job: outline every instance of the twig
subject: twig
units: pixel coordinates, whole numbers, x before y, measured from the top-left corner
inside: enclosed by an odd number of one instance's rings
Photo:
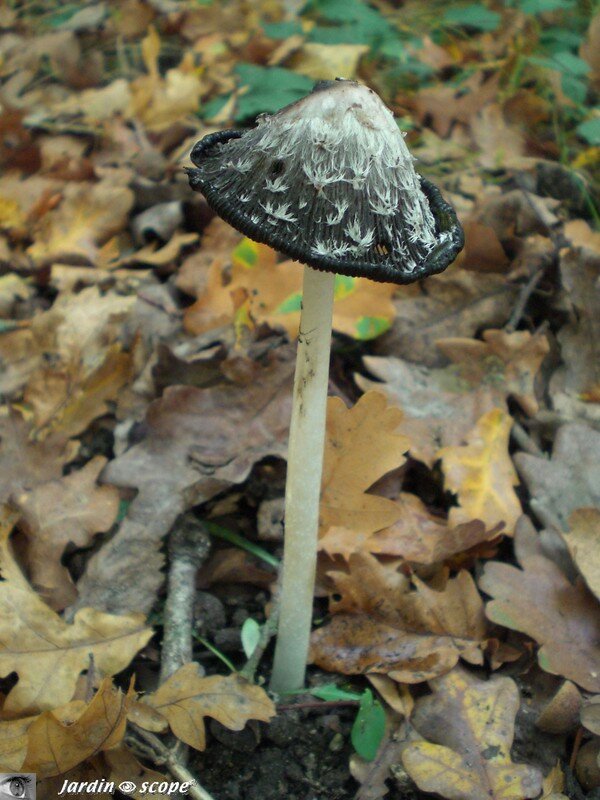
[[[195,517],[186,516],[178,520],[170,535],[169,542],[169,551],[170,561],[167,590],[167,598],[164,610],[164,629],[162,645],[160,683],[165,681],[184,664],[193,660],[193,619],[196,575],[199,568],[208,555],[210,548],[210,537]]]
[[[253,681],[260,661],[271,639],[277,632],[279,617],[279,581],[272,598],[272,606],[270,615],[262,626],[259,641],[255,649],[243,668],[240,672],[240,675],[249,681]]]
[[[215,800],[202,786],[198,780],[176,757],[162,742],[157,736],[140,728],[132,723],[132,728],[135,732],[135,736],[128,736],[126,740],[129,745],[145,757],[149,757],[158,766],[165,765],[172,776],[181,782],[190,783],[190,788],[185,796],[198,800]]]
[[[506,332],[511,333],[515,330],[521,320],[526,307],[531,295],[544,274],[546,267],[542,266],[532,274],[528,281],[522,288],[511,315],[505,327]]]

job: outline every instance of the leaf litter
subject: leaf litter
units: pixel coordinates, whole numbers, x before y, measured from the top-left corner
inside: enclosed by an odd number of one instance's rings
[[[0,489],[3,508],[0,595],[0,770],[38,772],[40,797],[55,797],[65,780],[159,781],[172,776],[170,736],[192,747],[190,765],[218,800],[293,798],[420,798],[432,792],[447,798],[584,797],[600,785],[598,764],[600,445],[598,161],[598,14],[568,0],[400,5],[382,0],[186,4],[130,1],[85,6],[8,6],[0,12],[0,168]],[[335,681],[359,697],[368,684],[386,713],[384,736],[371,762],[351,753],[353,707],[300,697],[295,710],[265,692],[269,650],[254,681],[238,674],[245,664],[240,632],[246,618],[264,626],[276,594],[293,359],[301,299],[300,268],[213,217],[202,197],[189,191],[183,169],[194,141],[218,127],[244,126],[309,92],[314,81],[343,75],[370,84],[393,110],[423,173],[434,178],[460,213],[466,247],[448,272],[403,288],[351,278],[336,281],[328,427],[319,534],[320,549],[310,685]],[[167,573],[173,568],[172,533],[191,520],[219,530],[195,592],[192,657],[160,683]],[[257,544],[257,519],[267,507],[274,516],[270,537]],[[533,726],[532,684],[541,710]]]

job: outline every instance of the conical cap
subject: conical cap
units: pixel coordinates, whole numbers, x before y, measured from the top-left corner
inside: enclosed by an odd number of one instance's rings
[[[191,187],[202,192],[218,214],[243,233],[317,269],[405,284],[444,269],[455,257],[463,245],[463,234],[453,210],[442,198],[435,186],[417,175],[408,148],[390,110],[371,89],[349,80],[318,83],[310,95],[270,116],[262,115],[253,129],[243,132],[229,130],[209,135],[196,144],[190,156],[197,169],[189,171]]]

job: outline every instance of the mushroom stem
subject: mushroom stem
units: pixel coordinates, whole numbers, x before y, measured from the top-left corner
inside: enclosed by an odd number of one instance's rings
[[[303,688],[309,645],[316,566],[320,492],[323,461],[333,302],[335,275],[329,272],[319,272],[306,265],[304,269],[302,310],[300,322],[288,456],[285,507],[285,531],[279,626],[270,688],[279,694]]]

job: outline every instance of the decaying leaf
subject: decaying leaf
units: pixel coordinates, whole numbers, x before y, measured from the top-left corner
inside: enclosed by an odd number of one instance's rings
[[[153,693],[144,697],[144,702],[165,717],[174,734],[181,740],[198,750],[204,750],[206,743],[204,717],[211,717],[232,730],[240,731],[250,718],[267,722],[275,715],[275,706],[262,688],[249,683],[238,675],[202,677],[198,663],[188,663],[178,670]]]
[[[566,544],[572,559],[592,592],[600,601],[600,508],[581,508],[572,512],[568,519],[569,533],[561,532],[562,537]]]
[[[439,591],[414,577],[412,590],[410,580],[398,572],[395,565],[381,565],[374,556],[365,553],[350,556],[349,573],[335,572],[329,574],[335,586],[334,597],[339,594],[342,598],[331,602],[332,618],[328,624],[314,632],[312,637],[311,658],[320,667],[345,674],[384,673],[398,681],[417,683],[449,671],[461,656],[473,663],[482,663],[481,648],[486,629],[481,598],[470,575],[465,570],[446,582]]]
[[[518,524],[515,536],[515,550],[521,569],[498,562],[487,563],[480,587],[493,598],[486,606],[486,614],[490,620],[511,629],[520,631],[530,636],[541,646],[538,655],[539,664],[545,671],[566,677],[589,691],[600,692],[600,615],[598,602],[581,581],[571,584],[556,564],[544,555],[539,537],[528,519],[524,516]]]
[[[70,543],[79,547],[87,547],[96,533],[108,530],[115,521],[119,507],[119,493],[114,487],[97,485],[97,479],[106,462],[103,457],[96,457],[81,469],[59,479],[47,482],[14,498],[21,515],[21,526],[28,538],[27,559],[33,585],[53,608],[62,609],[75,599],[76,593],[68,571],[60,562],[66,546]]]
[[[105,480],[113,485],[138,488],[138,493],[116,535],[88,562],[86,572],[78,584],[78,608],[89,606],[120,612],[135,610],[149,611],[162,581],[160,570],[163,558],[158,551],[161,541],[179,514],[193,505],[204,502],[234,484],[244,480],[255,462],[268,455],[285,456],[291,407],[294,364],[290,348],[280,348],[265,366],[259,368],[251,385],[224,384],[204,389],[187,386],[171,387],[149,407],[143,427],[144,439],[108,464],[104,474]],[[140,575],[140,563],[145,567]]]
[[[152,630],[144,626],[144,615],[113,616],[86,607],[77,613],[72,624],[68,624],[45,604],[31,588],[21,572],[10,551],[9,538],[12,526],[9,518],[2,524],[0,550],[0,676],[6,676],[14,671],[18,674],[18,681],[8,694],[4,706],[4,711],[20,711],[53,709],[69,701],[73,695],[79,674],[90,666],[90,654],[94,659],[95,668],[100,675],[113,675],[125,668],[138,650],[146,644],[152,635]]]
[[[506,409],[506,398],[513,397],[527,413],[532,414],[539,409],[534,390],[534,380],[540,365],[548,350],[547,338],[540,334],[533,336],[527,332],[508,333],[498,330],[488,330],[483,333],[483,341],[472,339],[442,339],[437,341],[437,347],[453,364],[440,368],[430,368],[397,358],[366,357],[364,361],[367,368],[375,377],[386,382],[383,387],[357,374],[356,379],[361,388],[379,388],[407,414],[400,428],[411,440],[411,455],[432,465],[439,447],[461,444],[480,417],[494,408]]]
[[[575,509],[587,507],[600,507],[600,433],[591,427],[579,422],[562,426],[558,431],[555,440],[551,459],[535,456],[525,453],[518,453],[514,459],[518,469],[532,496],[531,506],[544,525],[568,531],[568,517]]]
[[[422,791],[438,793],[449,800],[519,800],[536,797],[541,792],[542,776],[537,768],[512,762],[510,753],[514,735],[514,720],[519,707],[519,692],[511,678],[495,677],[483,682],[459,668],[430,682],[433,693],[417,701],[412,723],[425,740],[408,744],[402,752],[403,765]]]
[[[65,720],[59,711],[45,711],[31,723],[27,731],[28,746],[25,761],[20,769],[25,772],[34,772],[41,778],[62,774],[99,752],[116,747],[124,736],[127,718],[128,696],[112,685],[110,679],[105,679],[96,694],[87,707],[73,718]]]
[[[401,515],[392,525],[375,533],[369,538],[365,548],[375,554],[401,557],[410,562],[429,565],[437,563],[484,543],[492,540],[500,534],[500,525],[490,530],[478,519],[452,527],[445,520],[430,513],[421,500],[416,496],[403,492],[394,502],[401,508]]]
[[[457,494],[459,506],[451,508],[449,515],[450,524],[455,525],[477,519],[482,520],[490,529],[502,521],[508,534],[512,533],[517,520],[521,514],[521,506],[513,488],[519,482],[508,452],[508,441],[513,418],[498,408],[483,415],[467,439],[467,445],[442,448],[438,453],[442,463],[446,487]]]

